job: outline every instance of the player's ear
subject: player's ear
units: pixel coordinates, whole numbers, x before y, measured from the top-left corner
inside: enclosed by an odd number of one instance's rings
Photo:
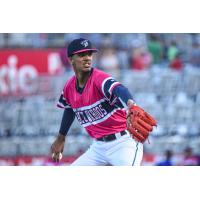
[[[74,63],[74,61],[72,57],[69,57],[68,59],[71,65],[75,64]]]

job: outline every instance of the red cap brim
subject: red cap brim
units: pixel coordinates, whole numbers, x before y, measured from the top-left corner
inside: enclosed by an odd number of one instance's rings
[[[83,49],[75,52],[72,54],[76,54],[89,51],[96,52],[98,52],[98,50],[93,48],[94,49]]]

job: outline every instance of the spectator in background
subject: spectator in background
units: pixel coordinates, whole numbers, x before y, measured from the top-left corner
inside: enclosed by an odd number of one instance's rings
[[[200,41],[197,41],[193,43],[191,52],[190,56],[190,60],[191,64],[195,67],[200,67]]]
[[[193,153],[193,149],[191,147],[187,147],[184,151],[183,163],[182,161],[181,165],[184,166],[194,166],[198,165],[198,157]]]
[[[130,65],[129,61],[130,53],[131,52],[127,52],[125,49],[119,48],[118,50],[117,48],[116,54],[118,58],[119,62],[120,70],[129,69]]]
[[[109,46],[115,47],[115,45],[113,43],[112,39],[111,34],[107,33],[103,33],[102,36],[100,44],[100,47],[104,49],[105,48]]]
[[[11,137],[12,136],[12,132],[10,128],[7,128],[5,131],[5,137]]]
[[[171,62],[175,59],[179,52],[177,45],[175,41],[172,41],[169,46],[167,50],[167,57],[169,62]]]
[[[180,71],[183,69],[183,62],[181,58],[180,53],[178,53],[175,57],[170,63],[170,68],[175,70]]]
[[[156,64],[160,63],[162,61],[163,51],[162,45],[160,41],[159,40],[158,36],[155,34],[150,34],[150,38],[147,45],[148,47],[148,49],[151,54],[153,58],[153,63]]]
[[[166,152],[165,150],[165,156],[164,160],[161,161],[156,164],[156,166],[173,166],[172,157],[173,159],[173,152],[171,150],[167,150]]]
[[[119,79],[120,72],[119,65],[119,61],[116,54],[115,49],[110,47],[111,48],[105,48],[102,53],[99,59],[99,65],[103,68],[101,69],[108,73],[112,75],[115,78]]]
[[[138,47],[140,48],[135,48],[133,51],[131,59],[131,68],[135,70],[143,70],[148,69],[152,61],[152,59],[151,54],[142,47]]]

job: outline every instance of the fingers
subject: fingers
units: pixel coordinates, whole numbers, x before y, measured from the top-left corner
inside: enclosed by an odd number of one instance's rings
[[[135,122],[133,126],[137,131],[138,129],[138,133],[139,131],[142,135],[147,136],[149,135],[149,131],[136,122],[136,124]]]
[[[62,158],[62,154],[60,153],[52,153],[52,158],[53,162],[59,162]]]
[[[51,146],[51,150],[52,158],[53,162],[59,162],[60,161],[62,157],[62,153],[64,149],[64,148],[61,144],[61,146],[55,143],[54,142]]]
[[[153,130],[153,126],[156,126],[157,124],[156,120],[149,114],[146,112],[141,108],[137,106],[133,106],[131,109],[130,113],[131,113],[127,118],[127,129],[131,134],[132,137],[138,141],[144,143],[147,138],[152,130]]]
[[[143,110],[143,109],[138,106],[133,106],[132,110],[133,108],[133,115],[138,116],[136,115],[140,115],[146,123],[150,124],[152,126],[156,126],[157,124],[156,120],[149,114]]]
[[[138,123],[149,132],[151,132],[153,129],[153,127],[144,121],[140,119],[138,119]]]
[[[59,162],[59,158],[55,156],[52,156],[52,161],[58,163]]]
[[[145,137],[134,128],[131,127],[127,129],[131,134],[132,137],[138,141],[143,143],[146,139],[146,137]]]
[[[151,115],[146,112],[145,113],[146,118],[144,118],[144,122],[146,119],[147,123],[148,123],[152,125],[153,126],[157,126],[157,122],[156,121]]]

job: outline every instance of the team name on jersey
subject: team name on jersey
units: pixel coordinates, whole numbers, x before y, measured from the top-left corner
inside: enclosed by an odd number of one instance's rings
[[[77,118],[81,124],[82,125],[88,123],[88,122],[91,123],[104,118],[108,113],[102,106],[103,105],[99,104],[92,108],[86,110],[80,111],[75,111]]]
[[[100,99],[102,100],[95,102],[97,103],[91,104],[93,105],[83,107],[74,109],[73,110],[75,113],[77,118],[81,125],[82,125],[85,127],[92,124],[96,124],[105,120],[114,112],[118,109],[117,108],[110,105],[106,99]]]

